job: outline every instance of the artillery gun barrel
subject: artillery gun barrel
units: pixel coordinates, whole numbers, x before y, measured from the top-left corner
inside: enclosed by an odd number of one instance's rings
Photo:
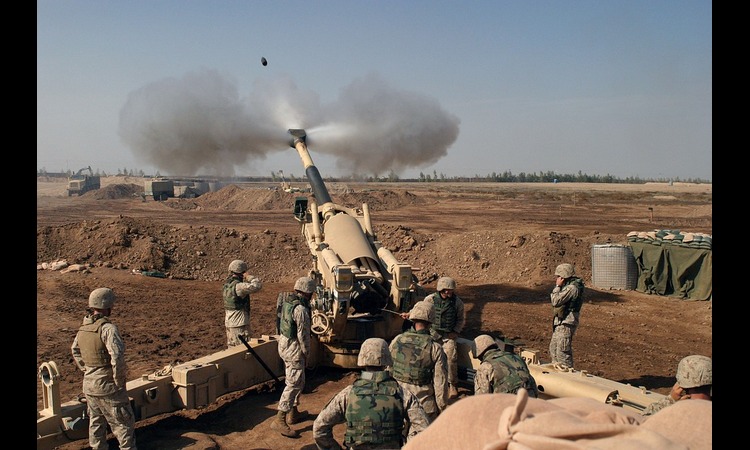
[[[311,186],[314,196],[320,205],[324,205],[332,202],[330,195],[317,168],[313,162],[306,145],[306,132],[302,129],[289,129],[288,131],[292,136],[290,142],[290,146],[296,149],[303,162],[305,172]]]

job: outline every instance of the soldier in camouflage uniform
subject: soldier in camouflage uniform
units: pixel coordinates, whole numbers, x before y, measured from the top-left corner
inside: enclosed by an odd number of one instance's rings
[[[520,389],[526,389],[530,398],[538,398],[538,389],[535,380],[531,374],[525,361],[513,351],[512,346],[507,343],[503,343],[503,350],[499,347],[498,342],[489,335],[483,334],[474,339],[474,347],[475,357],[482,362],[474,375],[474,394],[505,393],[515,394]]]
[[[437,282],[437,292],[427,295],[424,300],[433,304],[435,309],[435,320],[432,324],[431,329],[433,333],[439,335],[447,359],[448,367],[449,399],[457,398],[458,373],[457,348],[456,339],[462,331],[465,324],[464,303],[455,293],[456,283],[451,277],[440,277]]]
[[[428,427],[429,420],[416,396],[399,385],[386,369],[393,361],[386,341],[380,338],[369,338],[362,343],[357,364],[364,369],[353,385],[346,387],[332,398],[316,418],[313,425],[313,434],[318,450],[342,449],[333,436],[333,426],[344,421],[347,425],[345,433],[344,448],[363,450],[369,449],[392,450],[400,449],[405,443],[403,432],[407,427],[409,439]]]
[[[315,290],[315,281],[308,277],[302,277],[296,280],[294,287],[294,292],[280,292],[277,302],[281,307],[281,316],[279,324],[279,333],[278,352],[285,365],[285,386],[278,404],[277,416],[271,424],[271,428],[279,432],[284,436],[298,439],[299,433],[288,426],[309,418],[307,411],[298,411],[299,397],[305,385],[305,367],[310,354],[311,325],[310,306],[310,300]]]
[[[441,411],[445,410],[448,391],[447,380],[447,359],[441,345],[430,334],[430,327],[434,319],[434,307],[430,302],[420,301],[415,304],[409,313],[409,319],[413,324],[411,328],[395,337],[389,347],[393,359],[392,374],[402,387],[410,391],[418,398],[431,422],[435,420]]]
[[[83,392],[85,396],[89,421],[89,444],[93,450],[105,450],[109,448],[107,440],[108,424],[119,443],[119,448],[123,450],[136,450],[135,427],[135,418],[126,389],[127,373],[125,358],[125,345],[116,325],[110,322],[109,318],[115,299],[113,291],[108,288],[98,288],[90,293],[88,302],[89,310],[71,346],[72,356],[77,366],[83,373]]]
[[[676,382],[673,386],[669,394],[663,399],[650,404],[641,414],[644,416],[650,416],[660,410],[673,404],[678,401],[692,399],[712,400],[712,359],[708,357],[700,355],[691,355],[684,358],[679,362],[676,375]]]
[[[243,336],[246,340],[250,340],[250,294],[259,291],[262,287],[261,281],[256,277],[245,273],[248,269],[248,264],[241,260],[233,260],[228,267],[229,275],[224,284],[222,290],[225,313],[225,323],[228,347],[243,345],[238,336]]]
[[[564,263],[557,266],[555,272],[556,284],[550,296],[553,312],[553,331],[549,349],[551,362],[563,368],[574,368],[572,343],[573,337],[579,324],[580,311],[583,301],[584,285],[582,279],[575,276],[574,268],[572,264]]]

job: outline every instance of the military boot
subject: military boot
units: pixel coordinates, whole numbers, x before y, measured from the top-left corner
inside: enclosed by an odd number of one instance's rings
[[[296,424],[309,419],[311,415],[306,411],[299,411],[297,407],[298,406],[294,406],[288,413],[287,420],[289,424]]]
[[[271,429],[278,431],[285,437],[296,438],[300,437],[298,432],[290,428],[287,422],[287,412],[279,410],[276,416],[271,424]]]

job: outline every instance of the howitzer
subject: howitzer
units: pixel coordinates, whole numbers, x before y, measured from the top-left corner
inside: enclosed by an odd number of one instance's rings
[[[415,302],[424,297],[425,293],[414,273],[419,270],[400,261],[378,239],[372,225],[369,207],[365,202],[358,208],[342,206],[333,201],[317,168],[314,164],[307,148],[305,131],[301,129],[290,129],[290,146],[296,149],[302,161],[312,192],[311,197],[296,197],[293,214],[302,226],[302,233],[312,255],[313,267],[310,273],[317,282],[315,299],[311,302],[313,339],[308,367],[322,365],[331,367],[356,368],[357,357],[361,343],[369,337],[379,337],[389,341],[402,331],[403,320],[398,313],[409,311]],[[383,314],[384,307],[398,314]]]

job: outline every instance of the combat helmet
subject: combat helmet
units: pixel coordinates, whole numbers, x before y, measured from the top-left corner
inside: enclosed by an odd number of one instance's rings
[[[246,262],[243,261],[238,259],[233,261],[229,264],[228,270],[233,273],[238,273],[238,274],[246,272],[248,270],[248,266]]]
[[[475,350],[474,357],[478,358],[488,349],[493,346],[497,346],[498,345],[494,338],[488,335],[485,334],[477,336],[474,340],[474,352]]]
[[[97,288],[90,293],[88,301],[88,306],[92,308],[101,309],[106,309],[111,308],[115,300],[115,296],[113,292],[110,288]]]
[[[575,273],[573,265],[568,263],[562,263],[556,267],[554,274],[563,278],[567,278],[574,277]]]
[[[445,289],[455,290],[456,288],[456,284],[454,280],[452,278],[448,277],[442,277],[438,279],[437,284],[437,291],[439,292]]]
[[[359,367],[372,366],[391,366],[393,363],[392,357],[387,342],[381,338],[369,338],[362,343],[359,353],[357,363]]]
[[[409,313],[409,320],[420,320],[428,322],[433,324],[435,317],[435,312],[434,305],[431,303],[423,300],[416,303],[412,308]]]
[[[712,385],[712,359],[708,357],[700,355],[691,355],[684,358],[679,362],[676,375],[677,383],[684,388],[693,388],[703,386]]]
[[[313,293],[315,289],[315,284],[314,280],[309,277],[301,277],[296,280],[294,286],[294,290],[309,294]]]

